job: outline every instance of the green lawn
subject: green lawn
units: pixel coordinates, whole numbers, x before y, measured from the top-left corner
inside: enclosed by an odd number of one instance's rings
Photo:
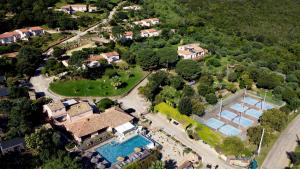
[[[185,115],[183,115],[176,109],[163,102],[155,106],[155,111],[159,112],[177,121],[182,124],[184,128],[190,124],[199,128],[198,130],[198,134],[202,140],[203,140],[209,144],[210,145],[214,147],[221,144],[223,139],[223,137],[218,133],[212,130],[206,126],[202,124],[201,124],[189,117]]]
[[[101,79],[93,80],[74,80],[60,81],[56,81],[50,84],[50,90],[58,94],[65,96],[98,96],[102,97],[107,96],[116,96],[121,95],[127,92],[131,89],[144,77],[145,73],[138,67],[134,68],[132,68],[126,71],[121,71],[120,69],[119,73],[121,81],[125,83],[126,84],[123,88],[115,89],[111,84],[111,78],[110,80],[107,76],[103,76]],[[129,77],[130,74],[133,74],[133,76]]]

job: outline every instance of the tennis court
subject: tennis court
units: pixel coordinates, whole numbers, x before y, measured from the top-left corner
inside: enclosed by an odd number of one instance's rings
[[[231,121],[233,119],[237,116],[236,114],[230,111],[226,110],[222,111],[220,114],[222,115],[220,116],[226,119]]]
[[[262,115],[262,111],[259,111],[254,109],[250,109],[245,112],[247,115],[248,115],[253,117],[257,119]]]
[[[251,97],[245,97],[243,100],[243,102],[249,104],[250,105],[254,105],[258,103],[259,101]]]
[[[248,107],[243,105],[239,103],[235,103],[235,104],[230,107],[230,108],[239,112],[245,112],[248,108]]]
[[[268,110],[274,108],[273,106],[265,102],[260,102],[255,105],[256,107],[261,109],[262,108],[264,110]]]
[[[233,122],[237,124],[239,124],[244,127],[246,128],[252,126],[253,122],[253,121],[244,117],[238,117],[234,119]]]
[[[223,122],[219,120],[214,118],[211,118],[207,120],[206,125],[214,129],[217,129],[224,125],[224,122]]]
[[[218,130],[221,132],[221,133],[227,136],[236,136],[240,134],[241,132],[242,131],[230,125],[226,125],[222,127]]]

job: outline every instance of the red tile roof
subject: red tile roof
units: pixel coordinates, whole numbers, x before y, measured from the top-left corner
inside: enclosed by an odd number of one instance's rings
[[[29,32],[29,29],[25,28],[21,29],[17,29],[23,33]]]
[[[38,30],[42,30],[44,29],[38,26],[36,26],[34,27],[29,28],[34,31]]]
[[[7,33],[0,34],[0,38],[6,38],[14,36],[18,36],[19,34],[15,32],[5,32]]]
[[[119,56],[119,53],[115,51],[111,52],[101,54],[104,55],[108,57]]]
[[[132,31],[128,31],[124,33],[124,36],[132,36],[133,34],[133,32]]]

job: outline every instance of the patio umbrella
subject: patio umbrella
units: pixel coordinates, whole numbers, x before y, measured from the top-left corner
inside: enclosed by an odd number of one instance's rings
[[[141,148],[137,147],[133,150],[136,152],[141,152]]]
[[[124,157],[120,157],[120,156],[116,159],[119,161],[124,161],[125,158]]]
[[[98,168],[96,169],[103,169],[107,167],[103,164],[101,163],[100,163],[98,163],[96,167]]]
[[[98,159],[95,157],[94,156],[91,160],[92,163],[94,163],[98,162]]]

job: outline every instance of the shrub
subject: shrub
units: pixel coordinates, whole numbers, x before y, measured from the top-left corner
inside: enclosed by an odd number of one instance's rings
[[[96,104],[98,109],[101,111],[105,111],[105,109],[107,109],[111,107],[115,104],[115,102],[108,98],[104,98],[102,99]]]

